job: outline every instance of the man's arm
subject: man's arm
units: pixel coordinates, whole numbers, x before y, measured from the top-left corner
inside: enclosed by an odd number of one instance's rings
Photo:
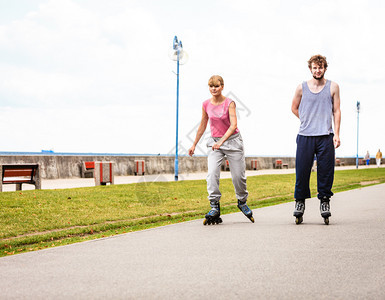
[[[334,139],[334,145],[337,149],[340,145],[340,124],[341,120],[340,99],[340,93],[338,84],[332,81],[331,86],[331,92],[333,100],[333,107],[334,127],[334,134],[335,132]]]
[[[302,84],[300,84],[296,89],[294,97],[293,97],[291,109],[295,116],[296,115],[299,119],[299,106],[301,101],[302,95]]]

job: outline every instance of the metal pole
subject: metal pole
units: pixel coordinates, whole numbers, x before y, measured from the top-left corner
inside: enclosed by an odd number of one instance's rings
[[[178,127],[179,109],[179,58],[180,50],[178,46],[177,55],[177,95],[176,114],[176,144],[175,163],[175,168],[174,166],[175,172],[175,181],[178,181]]]
[[[359,161],[359,151],[358,153],[359,145],[359,116],[360,104],[357,100],[357,146],[356,163],[356,169],[358,169]]]

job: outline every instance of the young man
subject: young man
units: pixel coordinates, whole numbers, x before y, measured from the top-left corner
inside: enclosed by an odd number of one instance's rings
[[[303,221],[303,216],[305,208],[305,199],[311,197],[309,185],[310,176],[315,154],[317,161],[317,179],[318,197],[320,200],[320,208],[321,216],[324,218],[325,224],[329,224],[330,210],[330,198],[333,194],[331,190],[334,178],[335,154],[335,148],[340,147],[340,136],[339,138],[341,116],[340,105],[340,96],[338,84],[329,80],[324,77],[328,65],[325,57],[320,55],[313,55],[308,62],[308,66],[312,75],[311,79],[302,83],[297,88],[292,103],[292,111],[300,120],[300,127],[297,139],[296,166],[295,202],[295,209],[293,214],[296,218],[296,223],[299,224]],[[334,132],[331,124],[334,123]]]

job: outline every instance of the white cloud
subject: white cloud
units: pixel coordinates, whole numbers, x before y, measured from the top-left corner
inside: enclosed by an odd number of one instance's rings
[[[175,63],[169,60],[167,54],[176,33],[181,40],[191,59],[180,69],[180,139],[186,149],[191,141],[186,137],[201,118],[201,102],[209,97],[207,81],[212,74],[222,74],[225,80],[225,92],[232,92],[251,110],[251,116],[239,119],[239,126],[244,137],[247,153],[261,155],[294,155],[298,120],[291,114],[290,107],[295,88],[300,82],[309,78],[306,60],[316,52],[327,56],[329,62],[327,77],[339,83],[341,90],[342,124],[341,131],[342,145],[336,155],[353,155],[356,150],[356,124],[355,101],[360,100],[362,104],[362,133],[360,153],[384,146],[385,139],[376,132],[383,132],[385,128],[381,113],[385,109],[381,96],[385,79],[383,71],[385,44],[381,34],[385,24],[381,14],[385,5],[380,1],[339,0],[335,1],[204,1],[188,2],[172,1],[54,1],[45,1],[23,17],[19,13],[13,21],[3,22],[0,28],[0,104],[2,110],[0,126],[10,125],[12,129],[0,144],[0,149],[27,151],[53,147],[57,151],[167,153],[175,144],[175,106],[176,90]],[[33,138],[21,129],[29,125],[30,115],[38,116],[40,126]],[[11,115],[22,115],[25,123],[17,122]],[[104,136],[108,142],[101,142],[96,135]],[[84,136],[92,137],[84,144]]]
[[[2,62],[0,66],[3,72],[2,92],[20,96],[13,100],[32,97],[35,105],[47,105],[49,101],[53,105],[60,105],[64,103],[81,103],[90,105],[103,104],[107,101],[111,103],[120,103],[126,101],[132,93],[137,94],[146,88],[149,72],[154,73],[154,76],[162,76],[164,71],[160,67],[167,68],[169,64],[161,62],[160,56],[165,56],[167,52],[161,53],[156,50],[156,46],[161,45],[166,46],[162,39],[162,35],[147,13],[136,9],[127,9],[116,15],[102,15],[89,11],[73,1],[51,1],[41,6],[39,11],[29,13],[26,18],[13,22],[7,27],[2,29],[0,44],[7,56],[7,60]],[[152,85],[157,89],[161,88],[157,81],[153,81]]]

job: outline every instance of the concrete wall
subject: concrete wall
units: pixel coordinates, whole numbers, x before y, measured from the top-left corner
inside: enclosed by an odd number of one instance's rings
[[[174,173],[174,156],[125,156],[79,155],[0,155],[0,164],[40,163],[41,173],[42,179],[53,179],[77,177],[82,177],[82,166],[84,161],[111,161],[115,162],[115,175],[119,176],[134,175],[135,169],[135,160],[145,160],[145,174],[151,174]],[[181,156],[179,159],[179,173],[207,172],[207,157],[193,157]],[[251,170],[251,160],[256,158],[258,169],[269,169],[273,168],[276,160],[281,159],[284,164],[288,164],[289,168],[295,168],[295,158],[291,157],[246,157],[246,169]],[[355,165],[355,158],[340,158],[345,165]],[[375,159],[371,159],[371,164],[375,164]]]
[[[134,175],[135,169],[135,160],[145,160],[145,173],[148,174],[174,173],[174,157],[168,156],[103,156],[97,155],[93,156],[67,155],[2,155],[0,158],[0,164],[40,163],[41,175],[43,179],[52,179],[78,177],[82,177],[82,168],[83,162],[90,161],[111,161],[115,163],[114,168],[114,172],[116,176]],[[201,157],[191,158],[189,157],[179,157],[179,173],[199,172],[203,172],[207,171],[207,157]]]
[[[275,167],[275,164],[276,160],[282,160],[282,163],[288,165],[288,168],[295,168],[295,158],[293,157],[246,157],[246,168],[247,170],[251,170],[251,161],[253,160],[257,160],[257,169],[271,169]]]

